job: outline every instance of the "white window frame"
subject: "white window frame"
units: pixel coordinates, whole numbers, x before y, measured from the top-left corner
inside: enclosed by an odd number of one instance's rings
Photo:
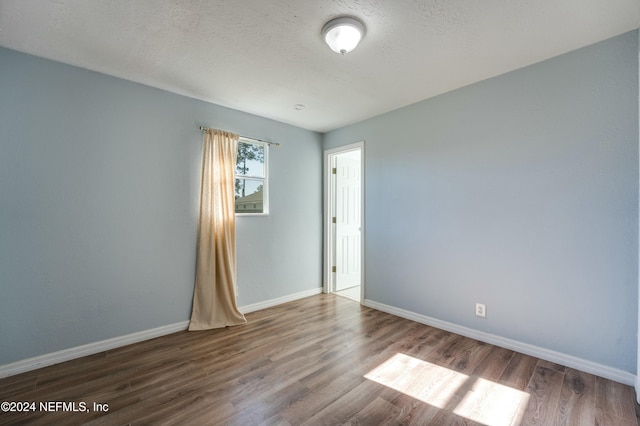
[[[263,211],[259,213],[247,212],[236,212],[235,216],[267,216],[269,213],[269,166],[268,168],[269,160],[269,144],[265,142],[243,137],[239,137],[238,144],[242,143],[262,146],[264,150],[264,177],[262,177],[247,175],[235,174],[234,179],[234,186],[235,184],[235,179],[245,179],[259,181],[263,182]],[[235,209],[235,199],[234,201],[234,211]]]

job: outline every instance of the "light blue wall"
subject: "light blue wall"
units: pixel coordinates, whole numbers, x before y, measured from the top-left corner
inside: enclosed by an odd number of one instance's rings
[[[324,149],[366,140],[366,299],[631,372],[636,372],[638,274],[638,38],[636,31],[325,134]],[[486,303],[487,319],[474,316],[475,302]]]
[[[634,32],[326,134],[325,149],[366,139],[366,262],[367,298],[372,300],[629,371],[636,372],[638,270],[638,34]],[[237,220],[239,301],[240,307],[321,286],[321,136],[295,127],[92,72],[0,48],[0,364],[139,331],[188,320],[192,297],[202,136],[198,124],[281,141],[282,147],[271,151],[271,215]],[[480,321],[472,314],[475,301],[487,304],[488,318]]]
[[[635,386],[636,394],[636,401],[640,402],[640,375],[637,374],[640,370],[640,336],[637,343],[638,347],[638,354],[636,374],[636,380]],[[639,237],[639,257],[638,261],[639,275],[639,280],[638,287],[639,285],[638,314],[638,329],[640,332],[640,234]],[[639,70],[638,75],[638,83],[640,88],[640,31],[638,31],[638,44],[637,57]],[[640,147],[640,94],[639,92],[638,101],[638,110],[639,114],[638,116],[639,138],[638,142]],[[640,224],[640,211],[639,210],[638,220]],[[639,169],[640,167],[640,154],[638,159],[639,163]],[[640,175],[639,180],[640,182]]]
[[[321,135],[295,127],[92,72],[0,48],[0,365],[92,342],[189,320],[192,300],[202,138],[198,125],[222,128],[244,135],[277,140],[282,146],[271,151],[271,214],[267,217],[239,218],[237,225],[239,306],[243,306],[321,287]]]

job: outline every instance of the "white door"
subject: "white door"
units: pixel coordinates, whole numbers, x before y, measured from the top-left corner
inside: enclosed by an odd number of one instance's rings
[[[360,285],[361,281],[361,249],[360,245],[361,239],[361,178],[360,151],[352,151],[336,155],[335,170],[335,276],[335,292]]]

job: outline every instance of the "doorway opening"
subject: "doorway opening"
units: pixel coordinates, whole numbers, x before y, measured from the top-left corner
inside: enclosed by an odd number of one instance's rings
[[[364,278],[364,141],[325,151],[324,167],[325,185],[324,233],[325,241],[324,266],[324,292],[337,294],[362,303],[365,295]]]

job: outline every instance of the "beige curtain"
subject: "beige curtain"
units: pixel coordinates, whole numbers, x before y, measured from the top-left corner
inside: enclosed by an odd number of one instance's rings
[[[203,330],[247,323],[245,317],[238,309],[236,303],[236,263],[234,190],[238,135],[218,130],[207,129],[205,133],[202,168],[201,197],[196,266],[196,275],[193,306],[189,330]]]

